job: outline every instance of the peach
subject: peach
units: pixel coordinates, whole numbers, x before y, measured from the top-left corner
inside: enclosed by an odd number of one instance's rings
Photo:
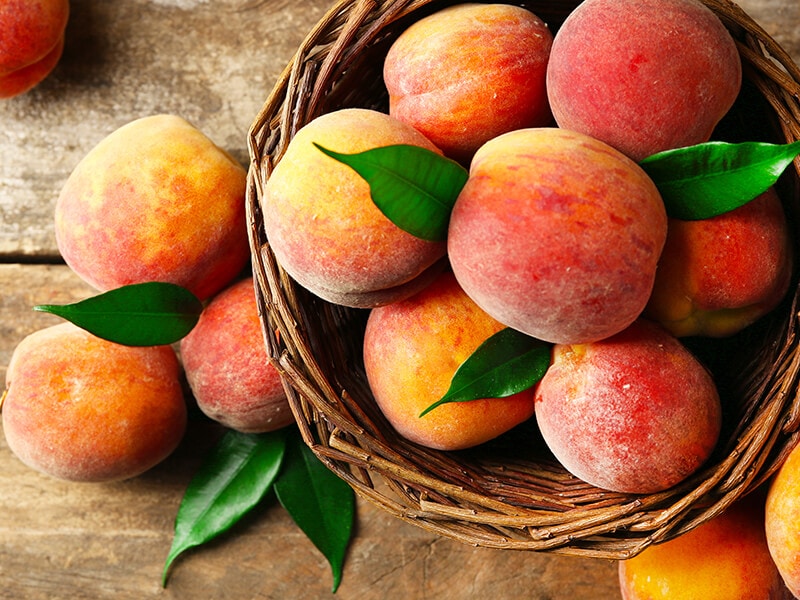
[[[236,282],[210,300],[192,331],[180,341],[180,354],[189,385],[201,411],[212,419],[232,429],[244,432],[259,433],[271,431],[287,426],[294,421],[278,371],[268,362],[266,350],[255,298],[253,277]]]
[[[641,314],[651,293],[658,259],[666,237],[667,219],[663,202],[654,184],[635,163],[606,144],[582,134],[555,128],[534,128],[506,133],[484,144],[474,155],[468,180],[453,206],[448,235],[448,251],[453,270],[464,291],[484,310],[503,324],[540,339],[556,343],[583,343],[605,338],[626,328]]]
[[[47,77],[60,60],[64,46],[65,31],[69,16],[69,0],[4,0],[0,5],[0,30],[4,32],[0,39],[0,98],[9,98],[25,93],[37,85]]]
[[[698,0],[585,0],[570,14],[554,37],[547,73],[548,98],[558,126],[587,134],[606,142],[637,161],[657,152],[707,141],[718,123],[731,107],[739,92],[742,79],[741,61],[733,38],[716,15]]]
[[[187,414],[180,377],[180,366],[174,350],[170,346],[128,347],[100,339],[70,323],[62,323],[35,332],[22,340],[12,354],[6,375],[6,394],[2,409],[3,428],[8,446],[17,457],[32,468],[56,478],[84,482],[102,482],[126,479],[139,475],[162,461],[177,447],[185,431]]]
[[[647,548],[635,557],[618,562],[619,581],[623,600],[752,600],[780,600],[786,597],[784,586],[768,550],[763,524],[764,509],[763,494],[757,493],[739,500],[722,513],[677,538]]]
[[[355,153],[392,144],[416,145],[439,152],[429,140],[410,126],[386,114],[366,109],[342,109],[317,117],[299,130],[269,177],[262,200],[265,228],[269,243],[280,264],[299,284],[324,300],[346,306],[369,308],[409,296],[428,283],[438,270],[446,249],[444,242],[425,241],[405,232],[391,222],[373,203],[368,183],[351,168],[323,153],[314,143],[340,153]]]
[[[389,111],[391,115],[412,125],[427,137],[448,156],[466,164],[476,149],[491,138],[515,129],[549,125],[552,121],[545,86],[545,74],[553,35],[542,20],[524,8],[503,4],[479,4],[467,3],[451,6],[419,20],[403,31],[389,49],[384,64],[384,81],[389,93]]]
[[[166,281],[186,287],[201,299],[206,299],[227,285],[242,271],[250,257],[244,210],[246,171],[234,158],[187,121],[175,115],[154,115],[135,120],[114,131],[93,148],[77,165],[63,186],[55,207],[55,231],[58,248],[68,265],[86,282],[103,292],[127,284],[151,281]]]
[[[545,442],[564,468],[577,477],[600,488],[627,493],[652,493],[666,489],[682,481],[698,469],[711,456],[721,429],[721,404],[715,383],[707,370],[679,341],[655,323],[640,318],[622,332],[603,340],[587,344],[554,345],[551,365],[536,388],[536,419]]]
[[[791,241],[787,221],[779,198],[773,187],[744,206],[713,218],[694,221],[669,220],[667,239],[658,267],[652,295],[645,310],[645,315],[659,322],[677,337],[696,336],[724,337],[734,334],[771,311],[786,294],[790,281],[793,258]]]
[[[442,404],[421,417],[421,413],[445,394],[456,370],[487,338],[501,330],[503,326],[484,312],[468,298],[449,271],[445,271],[425,289],[410,298],[371,310],[365,332],[363,353],[367,378],[377,404],[388,421],[400,435],[418,444],[442,450],[457,450],[475,446],[497,437],[530,418],[534,409],[532,389],[505,398],[483,399]]]
[[[795,446],[769,484],[765,510],[765,530],[770,553],[787,587],[796,598],[800,598],[800,446]]]

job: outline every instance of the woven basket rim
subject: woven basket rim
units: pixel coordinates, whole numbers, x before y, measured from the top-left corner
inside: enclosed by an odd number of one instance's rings
[[[618,559],[630,558],[651,544],[673,538],[712,518],[769,478],[800,438],[800,403],[797,392],[800,364],[797,331],[799,289],[795,286],[781,311],[766,321],[763,348],[752,374],[738,383],[749,404],[725,444],[726,450],[693,476],[670,490],[646,496],[612,493],[581,482],[550,461],[539,462],[480,456],[480,452],[446,453],[418,447],[394,434],[369,405],[370,393],[362,378],[350,373],[352,356],[361,349],[344,334],[363,327],[364,312],[331,305],[302,290],[278,264],[266,239],[260,207],[266,181],[298,128],[323,112],[342,106],[379,107],[379,91],[353,86],[354,79],[410,19],[455,2],[444,0],[339,0],[306,36],[252,123],[248,137],[249,160],[246,204],[257,301],[270,360],[281,374],[303,440],[325,464],[362,497],[396,517],[443,536],[472,545]],[[736,4],[729,0],[702,0],[734,34],[748,81],[767,104],[782,141],[800,140],[800,70],[786,51]],[[564,17],[578,2],[521,2],[544,19],[542,10]],[[795,220],[800,162],[789,170],[792,215]]]

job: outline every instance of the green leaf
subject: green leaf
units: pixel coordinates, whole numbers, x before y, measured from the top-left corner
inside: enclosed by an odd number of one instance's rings
[[[373,201],[383,214],[401,229],[419,238],[430,241],[440,241],[445,240],[451,211],[457,197],[467,180],[468,173],[460,164],[425,148],[412,145],[391,145],[353,154],[338,153],[315,144],[317,148],[329,156],[351,167],[369,184]]]
[[[62,305],[37,305],[34,310],[51,313],[63,318],[99,337],[117,343],[132,346],[151,346],[172,344],[188,334],[197,322],[203,309],[202,303],[192,292],[175,284],[160,282],[148,282],[124,286],[72,304]]]
[[[162,585],[166,586],[168,570],[175,559],[185,551],[209,541],[227,531],[259,503],[271,488],[283,461],[285,449],[286,431],[282,430],[264,434],[246,434],[231,430],[226,433],[204,462],[188,486],[176,517],[174,538],[162,574]]]
[[[443,397],[424,410],[420,415],[420,418],[441,404],[487,398],[501,398],[510,396],[530,388],[542,378],[550,363],[552,344],[537,339],[510,328],[505,328],[488,338],[462,363],[453,376],[450,387]]]
[[[669,216],[684,220],[696,220],[708,218],[736,209],[763,193],[776,182],[786,168],[800,152],[800,141],[789,144],[773,144],[758,142],[747,142],[735,144],[722,142],[710,142],[661,152],[641,160],[640,165],[655,183],[661,194]]]
[[[303,442],[298,433],[287,439],[287,451],[284,465],[274,487],[278,500],[305,534],[327,559],[331,567],[333,576],[333,592],[335,593],[341,581],[345,553],[351,536],[355,509],[355,496],[351,487],[327,468]]]

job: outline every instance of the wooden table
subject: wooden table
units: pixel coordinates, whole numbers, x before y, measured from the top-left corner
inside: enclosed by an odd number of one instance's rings
[[[614,561],[475,548],[440,538],[398,520],[359,500],[356,529],[339,592],[333,597],[327,563],[274,500],[223,538],[176,561],[166,590],[160,587],[160,573],[172,539],[173,521],[185,487],[220,430],[206,421],[193,421],[182,447],[161,465],[134,480],[111,484],[74,484],[51,479],[26,468],[10,452],[0,436],[0,599],[78,599],[210,598],[217,599],[284,598],[396,599],[453,598],[611,599],[619,597]],[[185,117],[246,164],[246,131],[277,77],[308,29],[323,15],[331,0],[73,0],[65,54],[53,75],[31,93],[0,103],[0,377],[4,376],[12,350],[26,334],[56,322],[57,318],[30,310],[34,304],[71,302],[95,293],[61,262],[54,241],[52,214],[56,196],[72,168],[101,138],[133,119],[153,113],[173,113]],[[800,61],[800,5],[797,0],[744,0],[739,3]]]

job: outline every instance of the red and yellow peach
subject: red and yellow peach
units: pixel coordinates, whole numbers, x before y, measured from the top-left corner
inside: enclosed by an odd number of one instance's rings
[[[626,328],[641,314],[651,293],[657,264],[666,237],[667,219],[663,201],[653,182],[637,164],[609,146],[585,135],[556,128],[533,128],[506,133],[484,144],[476,153],[470,168],[470,175],[453,208],[448,233],[448,251],[453,270],[462,288],[481,308],[503,324],[545,341],[559,343],[583,343],[605,338]]]
[[[758,492],[736,502],[724,512],[682,535],[663,543],[649,547],[635,557],[617,563],[622,600],[754,600],[783,600],[787,598],[784,585],[768,550],[764,529],[764,515],[763,494]]]
[[[171,282],[187,288],[201,299],[206,299],[224,287],[238,275],[249,260],[250,252],[245,223],[245,170],[234,158],[187,121],[174,115],[155,115],[135,120],[114,131],[93,148],[78,164],[68,178],[57,200],[55,211],[55,231],[58,248],[68,265],[89,284],[103,291],[129,284],[151,281]]]
[[[502,325],[484,312],[464,294],[450,271],[443,273],[425,289],[410,298],[372,309],[368,318],[363,347],[365,367],[370,387],[379,408],[396,431],[405,438],[422,445],[443,450],[456,450],[472,447],[495,438],[531,417],[534,409],[532,389],[504,398],[475,400],[442,404],[421,417],[421,413],[441,398],[447,391],[454,373],[482,342],[502,329]]]
[[[3,428],[9,448],[25,464],[52,477],[79,482],[103,482],[131,478],[144,472],[162,461],[177,447],[185,431],[187,414],[180,377],[180,364],[171,346],[129,347],[100,339],[70,323],[62,323],[35,332],[22,340],[12,355],[6,375],[6,394],[2,409]]]
[[[795,446],[770,482],[766,502],[764,523],[769,551],[786,585],[795,598],[800,598],[800,525],[800,463],[800,446]]]
[[[512,5],[465,3],[448,7],[419,20],[403,31],[388,51],[384,64],[384,81],[389,93],[389,111],[391,115],[412,125],[427,137],[449,157],[467,164],[476,149],[491,138],[515,129],[549,125],[552,121],[545,85],[547,63],[553,36],[543,21],[526,9]]]
[[[681,337],[699,335],[715,337],[729,336],[751,324],[772,310],[786,294],[790,282],[793,260],[792,246],[787,220],[775,188],[770,188],[767,192],[737,209],[712,218],[694,221],[669,220],[667,238],[658,266],[652,295],[645,310],[645,315],[658,322],[675,335]]]
[[[25,93],[43,81],[55,67],[61,58],[65,41],[65,32],[69,15],[69,0],[4,0],[0,5],[0,31],[4,32],[0,37],[0,98],[9,98]]]
[[[381,112],[365,109],[342,109],[317,117],[298,131],[268,179],[262,200],[265,230],[272,250],[283,268],[302,286],[321,298],[340,305],[368,308],[404,298],[418,291],[439,272],[446,244],[419,239],[397,227],[374,205],[368,183],[350,167],[323,153],[315,144],[339,153],[356,153],[393,144],[416,145],[439,153],[433,144],[411,126]]]

